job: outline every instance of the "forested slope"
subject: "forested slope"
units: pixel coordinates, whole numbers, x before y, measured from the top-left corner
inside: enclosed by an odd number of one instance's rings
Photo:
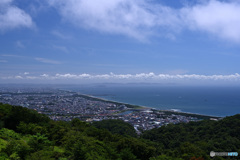
[[[141,135],[142,138],[147,139],[158,144],[164,150],[162,152],[174,157],[179,157],[187,159],[193,156],[200,157],[204,157],[204,159],[209,159],[209,155],[210,151],[221,152],[236,152],[240,153],[240,115],[238,115],[227,117],[221,120],[217,121],[204,120],[199,122],[192,122],[185,124],[184,123],[175,125],[170,124],[170,125],[162,127],[157,129],[153,129],[145,132]]]
[[[0,159],[18,159],[41,160],[62,159],[60,160],[71,159],[116,159],[130,160],[139,159],[145,160],[155,155],[156,148],[152,145],[144,140],[129,136],[122,131],[118,129],[119,133],[113,134],[106,129],[98,129],[90,124],[88,124],[77,119],[72,120],[71,122],[55,121],[50,120],[47,116],[37,113],[37,112],[23,107],[0,104]],[[122,122],[122,130],[129,129],[129,125]]]
[[[55,121],[50,120],[47,116],[40,114],[33,110],[17,106],[12,106],[4,104],[0,104],[0,159],[8,159],[47,160],[55,159],[64,160],[71,159],[75,160],[84,159],[90,160],[94,159],[129,160],[139,159],[143,160],[174,159],[221,159],[221,157],[210,158],[209,151],[234,151],[240,153],[240,115],[225,118],[219,121],[210,121],[206,120],[199,122],[193,122],[186,124],[170,125],[144,132],[140,137],[137,136],[132,126],[122,121],[116,120],[107,120],[90,124],[74,118],[71,122]]]

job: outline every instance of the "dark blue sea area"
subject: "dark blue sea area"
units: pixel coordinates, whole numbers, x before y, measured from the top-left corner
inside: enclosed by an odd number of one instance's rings
[[[72,87],[71,90],[101,98],[114,101],[137,105],[143,106],[150,107],[163,110],[178,110],[184,112],[194,113],[207,115],[218,116],[227,116],[234,115],[240,113],[240,87],[228,86],[229,87],[217,86],[165,86],[161,85],[133,84],[98,84],[94,85],[83,85],[76,87]]]

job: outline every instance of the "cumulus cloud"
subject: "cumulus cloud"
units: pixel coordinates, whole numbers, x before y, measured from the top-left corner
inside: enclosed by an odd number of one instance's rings
[[[203,4],[199,4],[195,6],[187,8],[182,9],[182,14],[185,18],[185,22],[191,29],[196,30],[200,30],[205,31],[225,39],[228,39],[233,41],[240,42],[240,29],[239,31],[240,25],[240,2],[238,1],[228,1],[222,2],[215,0],[211,0],[208,2]]]
[[[22,27],[26,27],[29,28],[33,26],[34,26],[31,16],[28,14],[23,10],[14,5],[12,0],[1,0],[0,3],[0,31],[5,31],[11,29]]]
[[[31,73],[27,72],[24,72],[24,75],[29,75]]]
[[[102,0],[95,1],[95,0],[53,0],[48,2],[49,4],[57,9],[64,19],[65,21],[73,23],[77,26],[95,30],[106,33],[121,34],[126,35],[141,40],[145,40],[150,36],[158,34],[175,39],[175,34],[183,30],[189,29],[193,31],[203,31],[218,37],[236,42],[240,42],[240,5],[239,1],[228,1],[210,0],[200,1],[196,4],[192,5],[183,5],[182,8],[177,9],[162,5],[153,1],[143,0],[114,0],[110,1]]]
[[[28,74],[25,74],[25,76],[12,76],[7,78],[10,79],[35,79],[56,80],[114,80],[112,81],[119,80],[123,81],[126,80],[137,81],[142,80],[152,82],[150,81],[158,82],[156,81],[167,80],[201,80],[224,81],[240,81],[240,74],[236,73],[237,74],[223,75],[208,75],[188,74],[178,74],[174,75],[166,74],[156,74],[152,72],[148,73],[130,74],[116,74],[112,73],[108,74],[96,74],[96,75],[84,73],[82,74],[72,74],[68,73],[64,74],[54,74],[56,75],[43,74],[39,76],[28,76]],[[7,79],[6,77],[2,77],[2,79]]]
[[[15,79],[23,79],[23,77],[21,76],[15,76]]]
[[[61,0],[52,0],[54,1],[49,1],[50,5],[56,7],[65,20],[73,23],[78,26],[97,30],[102,32],[122,34],[142,40],[147,36],[153,34],[151,30],[157,26],[159,27],[163,26],[177,28],[176,24],[180,24],[180,21],[176,17],[174,10],[168,7],[159,5],[158,7],[148,3],[144,0],[116,0],[112,1],[98,0],[99,1],[91,0],[67,0],[69,1]]]

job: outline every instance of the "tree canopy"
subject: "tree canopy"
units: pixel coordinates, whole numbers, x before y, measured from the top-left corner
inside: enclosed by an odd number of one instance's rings
[[[74,119],[70,122],[60,121],[55,121],[51,120],[45,115],[40,114],[35,111],[23,107],[0,104],[0,159],[29,160],[47,160],[56,159],[61,160],[74,159],[72,160],[84,159],[88,160],[95,159],[141,160],[166,160],[170,159],[177,160],[194,160],[211,159],[209,155],[210,151],[223,152],[236,152],[240,153],[240,115],[231,116],[218,121],[202,120],[204,121],[178,124],[174,125],[172,124],[159,128],[146,131],[141,135],[137,136],[135,130],[131,125],[120,120],[106,120],[99,122],[89,123],[83,122],[78,119]],[[214,159],[222,159],[227,157],[214,157]]]

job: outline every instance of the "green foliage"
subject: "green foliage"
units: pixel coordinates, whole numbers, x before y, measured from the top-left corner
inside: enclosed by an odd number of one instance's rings
[[[11,160],[9,159],[7,154],[3,152],[0,152],[0,160]]]
[[[83,131],[88,127],[90,126],[88,123],[80,121],[80,120],[76,118],[72,120],[71,123],[72,129],[76,130],[77,131]]]
[[[120,153],[120,158],[123,160],[136,160],[137,159],[135,155],[132,153],[131,149],[127,148],[123,149],[122,149]]]
[[[26,108],[18,106],[2,105],[0,105],[0,115],[2,115],[0,120],[3,121],[5,129],[6,128],[7,128],[15,130],[21,121],[25,123],[32,123],[41,124],[49,122],[50,120],[46,115],[40,114],[33,110],[30,110]]]
[[[120,120],[107,120],[91,124],[83,122],[78,119],[74,119],[70,122],[57,121],[53,121],[44,115],[39,114],[35,111],[30,110],[26,108],[0,104],[0,159],[29,160],[65,160],[70,159],[77,160],[81,159],[86,160],[98,159],[136,160],[171,160],[210,160],[209,152],[214,151],[223,152],[232,151],[240,153],[240,115],[231,116],[219,121],[213,121],[205,120],[198,122],[192,122],[185,124],[170,125],[159,128],[146,131],[138,138],[133,127],[127,123]],[[224,159],[221,157],[216,157],[213,159]]]
[[[4,126],[4,121],[2,120],[0,120],[0,128],[1,130]]]
[[[1,151],[1,150],[6,148],[8,142],[7,141],[0,138],[0,153]]]
[[[130,137],[122,137],[117,144],[117,147],[118,151],[121,151],[125,149],[130,149],[135,156],[139,159],[146,160],[144,159],[148,159],[155,154],[155,148],[151,146],[148,145],[142,141],[138,139]]]
[[[46,134],[47,132],[47,131],[46,127],[42,126],[32,123],[28,123],[28,124],[23,122],[19,122],[21,123],[17,126],[17,131],[24,134],[36,134],[38,133],[42,134]]]
[[[62,121],[56,121],[58,122],[51,121],[49,124],[48,129],[48,133],[50,140],[53,140],[57,145],[61,145],[62,144],[62,140],[66,133],[70,130],[71,130],[71,128],[70,124]]]
[[[20,139],[21,135],[20,137],[20,134],[17,133],[12,130],[6,128],[2,128],[0,131],[0,138],[7,140],[11,139],[9,140],[14,139]]]
[[[214,151],[222,152],[239,151],[240,143],[240,115],[234,115],[236,116],[227,117],[219,121],[214,121],[206,120],[198,122],[191,122],[187,124],[170,125],[156,129],[144,132],[141,137],[153,141],[159,144],[165,149],[165,153],[174,157],[179,157],[184,159],[188,159],[194,157],[206,159],[210,159],[209,152]]]
[[[94,139],[95,138],[82,137],[82,139],[79,139],[75,144],[73,151],[73,158],[77,160],[80,159],[88,159],[86,160],[95,159],[115,159],[117,156],[111,148],[102,142]]]
[[[38,151],[44,149],[44,148],[49,146],[51,145],[51,141],[47,140],[49,139],[43,135],[42,135],[38,133],[38,134],[30,136],[29,142],[28,143],[31,147],[33,150],[34,151]]]
[[[35,152],[31,154],[27,157],[27,160],[55,160],[54,155],[53,157],[53,152],[51,151],[39,150],[41,151]]]
[[[31,150],[30,146],[24,141],[22,140],[10,140],[5,149],[3,149],[3,153],[4,152],[8,154],[10,158],[15,159],[25,159],[25,156],[29,154]]]
[[[137,137],[136,131],[135,130],[132,125],[121,120],[113,120],[109,119],[111,120],[103,120],[98,122],[94,122],[93,125],[94,126],[97,128],[102,129],[106,129],[112,133],[113,134],[128,135],[133,137]]]

